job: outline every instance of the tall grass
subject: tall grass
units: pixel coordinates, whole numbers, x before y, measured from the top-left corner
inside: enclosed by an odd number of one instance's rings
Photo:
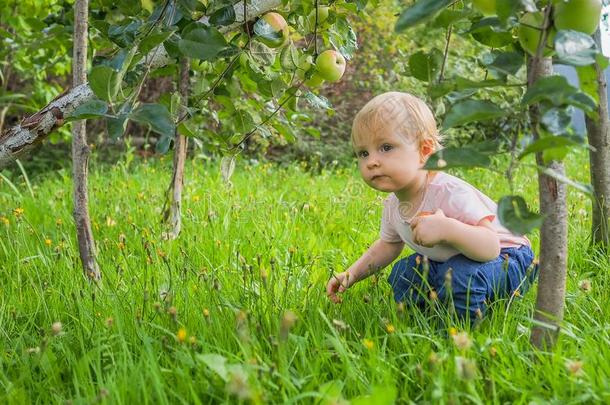
[[[185,184],[183,230],[178,241],[164,241],[160,212],[171,169],[169,159],[102,168],[91,175],[91,212],[103,277],[101,288],[88,284],[82,275],[71,217],[71,182],[67,170],[54,173],[29,185],[0,179],[0,403],[206,403],[248,401],[256,403],[336,403],[350,399],[353,403],[430,402],[610,402],[609,258],[586,252],[590,227],[589,200],[570,188],[570,247],[566,318],[561,338],[554,352],[536,352],[528,342],[536,288],[517,300],[495,302],[487,318],[475,329],[451,319],[441,308],[426,314],[394,304],[385,271],[347,290],[342,304],[334,305],[326,299],[324,286],[331,273],[345,270],[378,236],[382,195],[364,187],[355,170],[335,168],[313,175],[300,164],[282,170],[268,164],[238,166],[230,185],[224,184],[217,165],[190,160]],[[509,191],[505,179],[481,169],[458,173],[496,200]],[[514,192],[525,196],[535,210],[538,200],[535,172],[522,168],[516,175]],[[578,154],[567,162],[571,177],[587,182],[586,154]],[[538,252],[538,233],[529,236]]]

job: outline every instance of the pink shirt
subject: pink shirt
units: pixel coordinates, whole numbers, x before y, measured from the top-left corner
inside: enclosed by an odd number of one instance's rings
[[[477,225],[483,218],[488,218],[499,237],[501,248],[508,247],[518,247],[522,245],[532,246],[527,237],[513,234],[501,224],[497,218],[497,204],[487,196],[471,185],[463,180],[439,170],[432,179],[427,188],[422,202],[414,215],[408,218],[403,218],[400,212],[398,199],[392,192],[384,201],[380,233],[380,239],[389,242],[398,242],[402,241],[419,253],[426,256],[432,260],[443,262],[461,252],[448,244],[439,244],[433,247],[429,248],[418,245],[413,242],[410,225],[410,221],[421,212],[435,212],[438,208],[442,209],[445,215],[471,225]]]

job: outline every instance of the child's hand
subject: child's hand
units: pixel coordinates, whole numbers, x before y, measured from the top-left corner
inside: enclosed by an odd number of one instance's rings
[[[337,292],[342,293],[351,286],[350,274],[346,271],[341,273],[333,275],[327,284],[327,295],[331,301],[335,303],[339,303],[342,301],[341,297],[337,296]]]
[[[421,246],[428,247],[432,247],[444,241],[444,237],[447,227],[447,218],[439,207],[434,213],[427,213],[424,215],[419,215],[410,222],[412,232],[413,242]]]

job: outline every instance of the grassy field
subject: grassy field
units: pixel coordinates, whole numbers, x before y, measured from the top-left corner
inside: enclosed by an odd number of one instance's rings
[[[333,305],[326,299],[324,286],[332,271],[344,271],[378,236],[382,195],[366,188],[353,169],[327,169],[314,176],[300,164],[283,170],[269,165],[238,165],[230,186],[223,182],[217,163],[188,161],[184,200],[183,232],[177,241],[163,241],[160,212],[171,169],[171,160],[137,162],[96,169],[91,176],[91,212],[103,276],[101,288],[88,284],[82,275],[71,216],[71,183],[69,171],[52,172],[30,185],[16,177],[13,185],[0,179],[0,403],[232,403],[240,401],[258,403],[374,404],[419,402],[472,403],[610,402],[610,265],[607,259],[585,254],[590,223],[589,200],[570,187],[570,251],[565,328],[554,353],[535,352],[528,341],[536,289],[519,300],[495,302],[488,317],[475,329],[451,320],[440,310],[430,316],[394,304],[386,280],[388,269],[348,290],[341,305]],[[506,180],[487,171],[472,170],[460,174],[495,199],[509,192]],[[514,192],[525,196],[535,209],[537,205],[537,183],[532,169],[519,169]],[[568,159],[570,176],[587,182],[587,157],[581,154]],[[538,253],[538,234],[529,235]]]

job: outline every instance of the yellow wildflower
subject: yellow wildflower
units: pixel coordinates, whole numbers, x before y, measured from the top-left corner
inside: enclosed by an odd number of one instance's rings
[[[363,339],[363,344],[368,350],[372,350],[374,347],[374,342],[370,339]]]
[[[187,333],[185,328],[180,328],[178,331],[176,336],[178,341],[181,343],[182,343],[186,340],[187,336]]]

